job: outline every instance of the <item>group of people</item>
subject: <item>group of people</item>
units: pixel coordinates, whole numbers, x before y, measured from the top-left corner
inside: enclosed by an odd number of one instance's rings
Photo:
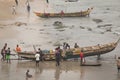
[[[65,51],[67,50],[65,49],[70,49],[70,45],[68,43],[64,42],[63,45],[63,51],[60,47],[60,46],[55,49],[55,54],[56,66],[59,66],[60,64],[60,62],[62,58],[62,52]],[[83,64],[85,61],[84,54],[82,50],[80,53],[80,64]],[[79,48],[79,45],[76,43],[75,42],[74,48]]]
[[[59,66],[60,64],[60,62],[62,58],[62,52],[66,50],[66,49],[70,49],[70,45],[68,43],[64,42],[63,45],[63,49],[59,48],[61,47],[59,45],[56,49],[55,47],[55,54],[56,66]],[[10,63],[11,62],[10,59],[11,51],[9,46],[7,49],[7,44],[6,42],[1,51],[1,55],[2,55],[1,61],[3,61],[7,60],[7,64],[9,62]],[[36,66],[39,66],[39,61],[44,61],[44,54],[40,48],[38,48],[38,50],[35,55],[36,62]],[[84,56],[82,51],[81,50],[80,55],[81,63],[80,61],[81,65],[83,62]],[[19,45],[16,45],[16,50],[14,51],[19,52],[21,52],[21,47],[20,49]],[[75,42],[74,48],[79,48],[78,44],[76,43]]]
[[[70,45],[68,43],[64,42],[63,45],[63,49],[70,49]],[[74,48],[79,48],[79,46],[76,42],[74,45]]]
[[[56,47],[58,48],[55,48],[55,54],[56,66],[59,66],[60,65],[61,57],[62,59],[61,53],[62,55],[62,49],[61,51],[60,47]],[[36,66],[39,66],[39,62],[44,60],[44,55],[41,49],[39,47],[38,50],[35,55],[36,62]]]
[[[9,62],[10,64],[11,60],[10,62],[10,57],[11,51],[9,46],[7,49],[7,44],[6,42],[1,51],[1,55],[2,55],[1,61],[3,61],[7,60],[7,64]]]
[[[10,56],[11,54],[12,56],[10,47],[7,48],[7,44],[6,42],[1,50],[1,57],[2,55],[1,61],[7,61],[7,63],[11,63]],[[19,45],[16,46],[16,50],[17,52],[21,51],[21,47],[20,49]]]
[[[15,7],[15,5],[12,6],[12,11],[13,9],[12,14],[15,15],[16,13],[16,6],[17,6],[18,6],[18,2],[19,4],[18,0],[15,0],[16,5]],[[25,4],[26,4],[27,9],[28,13],[30,13],[30,9],[31,9],[30,5],[29,0],[26,0]]]

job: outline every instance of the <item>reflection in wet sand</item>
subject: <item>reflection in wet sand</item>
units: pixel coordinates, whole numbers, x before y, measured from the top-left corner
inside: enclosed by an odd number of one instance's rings
[[[35,66],[35,62],[33,61],[12,61],[12,63],[10,64],[5,63],[7,62],[0,62],[0,71],[1,77],[0,75],[0,80],[25,80],[26,78],[25,74],[28,69],[30,70],[30,74],[34,77],[30,78],[27,79],[29,80],[49,80],[47,79],[52,80],[75,80],[73,79],[80,80],[88,80],[86,79],[92,80],[96,80],[98,77],[98,80],[102,79],[100,78],[104,79],[105,75],[104,74],[102,73],[107,72],[110,74],[106,74],[106,75],[114,77],[113,78],[111,79],[110,78],[106,77],[111,80],[112,80],[114,78],[115,78],[116,78],[115,80],[119,79],[119,75],[118,75],[115,77],[115,75],[117,72],[116,73],[113,66],[112,65],[114,64],[109,64],[103,63],[103,65],[99,67],[92,67],[84,66],[80,66],[79,61],[62,61],[60,66],[58,68],[55,64],[55,61],[41,62],[40,61],[40,66],[38,67]],[[110,73],[111,71],[114,73]],[[94,75],[97,74],[96,76]]]
[[[47,70],[51,69],[60,69],[65,71],[66,72],[73,70],[75,70],[79,69],[80,65],[79,67],[79,63],[79,62],[72,63],[74,62],[65,61],[61,62],[61,66],[57,68],[56,68],[55,63],[56,65],[55,61],[50,61],[46,62],[48,61],[44,62],[40,62],[39,64],[41,65],[38,67],[35,66],[35,62],[33,61],[18,61],[17,66],[19,68],[27,68],[25,69],[29,68],[33,68],[36,69],[36,73],[42,73],[44,69],[45,70],[49,69]],[[76,63],[77,63],[78,63],[77,65]]]
[[[59,80],[60,76],[60,75],[62,72],[60,67],[56,67],[55,76],[55,80]]]
[[[54,61],[46,62],[40,62],[40,66],[38,67],[35,66],[35,62],[33,61],[19,61],[17,64],[17,68],[23,69],[27,69],[25,70],[29,69],[27,68],[35,70],[34,77],[35,78],[39,78],[43,79],[41,78],[44,74],[45,76],[45,72],[46,73],[48,72],[52,75],[53,74],[55,75],[53,76],[55,80],[61,80],[61,77],[59,76],[67,74],[73,75],[72,74],[74,75],[74,72],[77,72],[77,74],[80,74],[80,78],[81,80],[84,76],[84,68],[81,68],[79,64],[79,62],[72,62],[66,61],[62,61],[60,66],[58,67],[55,66],[55,62]],[[46,75],[49,76],[51,75],[47,75],[47,74]]]
[[[85,73],[85,69],[81,67],[80,72],[80,79],[83,80],[84,80]]]

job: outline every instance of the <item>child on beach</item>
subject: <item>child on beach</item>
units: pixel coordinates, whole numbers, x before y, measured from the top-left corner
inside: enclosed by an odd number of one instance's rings
[[[9,46],[6,52],[6,56],[7,64],[8,62],[11,63],[10,58],[10,54],[11,52]]]
[[[29,70],[27,70],[26,75],[26,80],[29,80],[27,79],[33,77],[31,76],[33,75],[29,74]]]

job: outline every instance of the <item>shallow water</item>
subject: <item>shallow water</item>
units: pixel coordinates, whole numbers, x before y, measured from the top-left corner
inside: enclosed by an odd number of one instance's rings
[[[37,50],[38,46],[42,49],[53,49],[57,46],[53,46],[56,44],[61,44],[64,42],[68,42],[73,48],[74,43],[77,42],[81,47],[107,43],[117,41],[119,37],[120,29],[120,22],[119,24],[120,18],[120,4],[119,6],[120,1],[118,0],[86,0],[79,0],[77,3],[75,2],[70,3],[63,0],[48,0],[51,2],[50,3],[47,8],[47,5],[44,0],[30,0],[31,10],[31,12],[29,16],[26,10],[25,1],[22,0],[17,8],[17,15],[11,15],[10,10],[12,9],[5,8],[10,6],[15,3],[11,2],[10,1],[10,5],[3,6],[5,10],[7,10],[9,14],[5,17],[4,16],[0,18],[0,49],[3,47],[4,43],[8,42],[8,47],[11,47],[11,50],[15,48],[17,43],[21,46],[23,51],[28,50],[33,51],[33,45],[35,45]],[[101,60],[102,66],[98,67],[81,67],[79,66],[79,62],[76,61],[62,62],[60,67],[58,69],[55,65],[55,62],[48,62],[40,63],[40,65],[39,69],[35,67],[35,63],[34,62],[18,61],[12,61],[11,65],[4,62],[0,62],[0,80],[25,80],[25,73],[27,69],[30,69],[30,73],[34,76],[31,80],[63,80],[68,80],[66,79],[73,80],[73,79],[80,80],[100,80],[104,79],[109,80],[119,80],[120,78],[120,74],[117,74],[116,63],[114,57],[115,55],[119,55],[119,49],[120,45],[118,45],[116,49],[113,51],[109,53],[103,55]],[[64,12],[72,12],[84,10],[88,8],[89,7],[94,7],[94,8],[89,17],[61,18],[40,18],[36,16],[33,12],[35,11],[39,11],[44,12],[44,11],[55,12],[59,12],[64,9]],[[53,25],[55,21],[59,21],[63,23],[63,27],[59,29],[55,26]],[[96,57],[91,57],[87,58],[88,62],[91,61],[96,61]],[[16,25],[16,22],[21,23],[20,27]],[[4,2],[3,0],[0,4],[2,7],[2,3],[5,4],[9,4]],[[97,22],[97,20],[101,20],[101,22]],[[0,16],[3,15],[0,11]],[[12,56],[14,57],[12,58],[18,58],[16,57]],[[110,29],[111,28],[110,32],[108,29]],[[3,9],[0,8],[2,11]],[[14,53],[14,51],[11,52]]]

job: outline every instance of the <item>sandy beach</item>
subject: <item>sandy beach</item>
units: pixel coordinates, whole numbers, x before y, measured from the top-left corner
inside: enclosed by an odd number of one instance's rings
[[[17,44],[21,45],[22,51],[32,51],[34,50],[33,45],[35,45],[36,49],[40,47],[40,48],[46,50],[55,49],[56,45],[61,45],[61,49],[62,47],[63,42],[68,42],[72,48],[76,42],[78,43],[80,47],[90,46],[100,44],[105,44],[110,42],[114,42],[118,40],[120,36],[120,22],[119,24],[120,18],[120,4],[119,6],[120,1],[118,0],[102,0],[104,1],[98,0],[80,0],[77,2],[65,2],[65,0],[49,0],[49,4],[47,4],[45,0],[29,0],[30,2],[30,8],[31,6],[30,14],[28,14],[26,7],[26,0],[19,0],[19,3],[17,7],[16,5],[16,15],[12,15],[12,6],[17,4],[13,1],[15,0],[0,0],[0,48],[1,50],[5,43],[7,43],[10,48],[12,53],[15,54],[14,50]],[[40,66],[36,68],[35,63],[34,61],[28,61],[24,60],[22,61],[12,60],[11,64],[6,63],[6,61],[4,62],[0,61],[0,80],[26,80],[25,76],[25,72],[29,69],[31,75],[32,73],[33,77],[27,80],[74,80],[72,79],[79,80],[120,80],[120,73],[117,73],[117,68],[116,64],[115,55],[120,56],[120,43],[119,43],[116,48],[112,51],[101,56],[101,60],[100,61],[102,65],[103,66],[96,67],[80,66],[79,60],[77,61],[69,60],[71,61],[62,61],[60,67],[56,67],[54,61],[46,62],[40,62]],[[35,15],[34,12],[59,12],[62,10],[65,12],[75,12],[83,10],[85,10],[90,7],[94,7],[93,11],[91,12],[90,17],[86,17],[64,18],[41,18]],[[93,57],[88,57],[85,59],[89,62],[96,62],[96,56],[91,56]],[[55,20],[56,21],[62,22],[62,26],[61,27],[57,26],[54,25]],[[17,56],[11,56],[11,58],[17,58]],[[1,54],[0,57],[1,59]]]

